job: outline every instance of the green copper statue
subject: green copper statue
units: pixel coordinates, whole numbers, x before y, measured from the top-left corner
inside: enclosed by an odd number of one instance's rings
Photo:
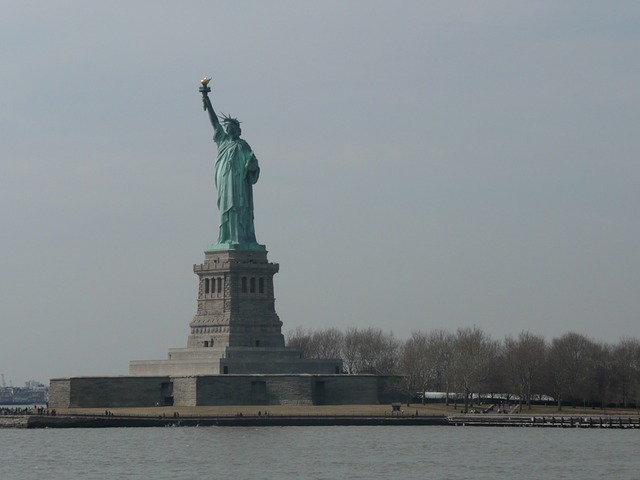
[[[214,132],[213,139],[217,146],[217,157],[215,165],[215,182],[217,190],[217,203],[220,213],[220,223],[217,244],[209,246],[207,250],[263,250],[264,246],[256,242],[254,226],[252,185],[258,181],[260,171],[258,161],[247,142],[240,138],[241,132],[240,123],[237,119],[226,116],[222,116],[222,126],[213,108],[208,95],[210,78],[201,79],[202,86],[199,90],[203,97],[203,107],[208,112]]]

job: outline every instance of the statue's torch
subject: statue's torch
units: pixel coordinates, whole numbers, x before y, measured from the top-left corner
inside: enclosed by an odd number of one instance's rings
[[[203,100],[211,90],[211,89],[208,85],[211,79],[211,77],[206,77],[200,80],[201,86],[199,89],[203,96]],[[207,108],[206,103],[203,104],[203,109],[206,110]]]

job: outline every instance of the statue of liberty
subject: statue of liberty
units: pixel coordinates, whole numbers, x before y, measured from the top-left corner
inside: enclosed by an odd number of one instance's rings
[[[225,115],[221,117],[222,125],[212,106],[208,93],[211,89],[207,86],[211,78],[201,80],[202,87],[198,90],[203,94],[203,107],[208,112],[214,132],[213,139],[217,147],[217,157],[215,165],[215,183],[217,191],[217,205],[220,212],[220,223],[217,244],[210,246],[207,250],[264,250],[264,246],[256,242],[254,227],[252,185],[258,181],[260,171],[258,161],[247,142],[240,138],[241,133],[240,122],[236,119]]]

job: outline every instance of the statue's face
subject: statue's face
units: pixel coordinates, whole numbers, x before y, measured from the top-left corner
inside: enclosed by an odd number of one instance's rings
[[[232,139],[236,140],[235,139],[239,138],[241,132],[239,127],[233,123],[226,123],[225,126],[225,130],[228,136],[229,135]]]

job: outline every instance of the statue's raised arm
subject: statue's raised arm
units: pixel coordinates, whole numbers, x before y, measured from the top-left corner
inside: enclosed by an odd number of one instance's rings
[[[202,86],[199,90],[202,94],[203,98],[203,109],[207,111],[209,115],[210,121],[215,131],[216,130],[221,127],[217,116],[214,110],[211,102],[209,98],[208,94],[211,90],[208,84],[212,77],[204,77],[200,82]]]

